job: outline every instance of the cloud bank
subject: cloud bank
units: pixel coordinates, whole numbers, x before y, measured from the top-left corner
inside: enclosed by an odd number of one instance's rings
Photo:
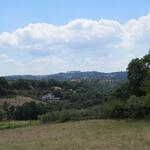
[[[62,71],[73,70],[93,70],[109,72],[114,71],[125,70],[128,63],[131,59],[135,57],[144,55],[150,46],[150,14],[136,19],[132,19],[124,24],[119,23],[118,21],[101,19],[99,20],[81,19],[77,19],[70,22],[64,25],[59,26],[45,23],[30,24],[23,28],[18,29],[13,32],[4,32],[0,33],[0,58],[1,74],[49,74]],[[24,59],[18,58],[21,56],[17,54],[19,53],[26,56]],[[40,54],[37,56],[36,54]]]

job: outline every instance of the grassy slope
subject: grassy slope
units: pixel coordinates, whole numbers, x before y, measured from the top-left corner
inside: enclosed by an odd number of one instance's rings
[[[6,102],[12,105],[21,105],[28,102],[45,103],[31,98],[29,97],[19,96],[15,96],[17,97],[9,98],[0,98],[0,105],[4,104],[4,102]]]
[[[4,130],[0,130],[0,150],[58,150],[150,150],[150,122],[146,121],[130,121],[124,120],[120,121],[110,120],[93,120],[91,121],[71,122],[67,123],[46,125],[34,126],[23,128]]]

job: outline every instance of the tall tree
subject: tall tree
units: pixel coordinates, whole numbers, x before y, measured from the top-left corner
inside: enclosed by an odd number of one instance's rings
[[[128,71],[128,76],[129,84],[130,94],[133,95],[140,96],[144,94],[144,93],[141,87],[142,87],[144,80],[147,78],[149,69],[148,65],[146,65],[145,61],[142,59],[141,59],[135,58],[137,59],[133,59],[129,64],[127,69]]]

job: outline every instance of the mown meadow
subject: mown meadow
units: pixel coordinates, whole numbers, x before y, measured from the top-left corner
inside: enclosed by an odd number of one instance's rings
[[[51,124],[32,126],[25,127],[13,129],[6,129],[0,131],[0,150],[58,150],[150,150],[150,121],[144,120],[139,120],[141,121],[135,120],[90,120],[88,121],[83,121],[71,122],[55,124]]]

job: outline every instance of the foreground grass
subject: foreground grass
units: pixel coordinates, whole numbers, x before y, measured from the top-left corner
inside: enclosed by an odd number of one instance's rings
[[[91,121],[70,122],[68,123],[54,124],[35,126],[26,127],[14,129],[4,130],[0,130],[0,150],[150,150],[150,121],[117,120],[89,120]]]
[[[40,123],[37,121],[0,121],[0,130],[5,129],[9,129],[23,127],[28,126],[37,125]]]

